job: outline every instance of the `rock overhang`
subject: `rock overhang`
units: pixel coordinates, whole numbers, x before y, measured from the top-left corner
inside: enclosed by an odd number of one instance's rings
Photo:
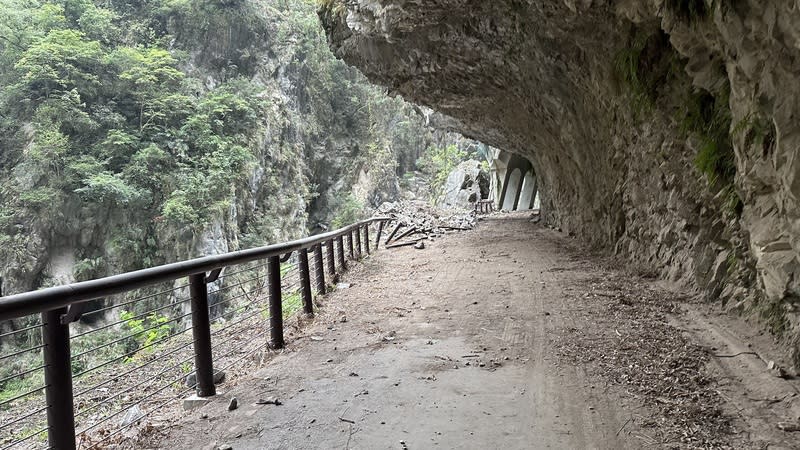
[[[800,10],[783,1],[727,0],[722,2],[641,0],[608,1],[578,0],[519,1],[419,0],[332,1],[321,13],[333,52],[391,91],[453,118],[451,127],[489,144],[530,158],[539,177],[544,216],[550,223],[573,232],[593,244],[622,253],[672,279],[743,309],[778,311],[780,318],[766,317],[767,322],[792,320],[794,300],[800,296],[800,128],[793,123],[800,106]],[[708,133],[689,133],[692,102],[707,106],[709,97],[714,108],[723,110],[717,133],[730,142],[731,154],[721,156],[708,149]],[[722,156],[729,158],[735,175],[724,182],[716,181],[713,169],[723,166]],[[628,75],[622,62],[639,64]]]

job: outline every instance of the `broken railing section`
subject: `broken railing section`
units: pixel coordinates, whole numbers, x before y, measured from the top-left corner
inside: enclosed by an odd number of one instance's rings
[[[201,397],[214,395],[225,370],[263,347],[280,348],[284,347],[283,316],[298,310],[314,314],[314,292],[325,294],[328,283],[335,283],[346,268],[348,259],[357,259],[371,252],[370,227],[376,228],[375,248],[380,242],[385,224],[394,219],[384,217],[365,220],[342,229],[296,241],[191,260],[89,281],[0,298],[0,322],[30,316],[29,325],[0,335],[27,343],[20,349],[0,348],[0,364],[8,365],[26,353],[34,363],[0,379],[0,391],[7,383],[40,376],[42,381],[0,401],[0,449],[7,449],[46,435],[50,448],[76,449],[76,434],[81,446],[98,447],[146,415],[141,409],[158,401],[160,405],[193,391]],[[127,293],[123,300],[89,310],[87,302]],[[97,438],[93,433],[121,418],[121,424]],[[78,320],[94,315],[102,325],[89,327]],[[141,377],[112,392],[118,378],[130,378]],[[241,339],[241,332],[262,329],[260,334]],[[185,380],[187,389],[175,388]],[[189,283],[175,283],[184,278]]]

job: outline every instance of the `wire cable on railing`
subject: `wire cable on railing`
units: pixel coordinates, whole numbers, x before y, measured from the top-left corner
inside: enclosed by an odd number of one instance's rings
[[[216,330],[211,333],[211,336],[215,336],[220,334],[225,331],[253,317],[254,316],[262,313],[262,311],[258,310],[236,321],[229,323],[224,327]],[[212,349],[224,343],[224,341],[212,346]]]
[[[38,392],[43,390],[49,386],[44,384],[43,386],[30,390],[26,392],[2,401],[0,403],[0,407],[1,407],[12,402],[31,395]]]
[[[187,288],[190,285],[186,284],[173,288],[156,293],[147,295],[142,297],[138,297],[129,301],[117,304],[112,305],[91,311],[84,313],[83,312],[83,316],[87,316],[95,314],[101,312],[125,306],[162,295],[181,289]],[[180,303],[189,299],[186,298],[173,303]]]
[[[47,324],[46,323],[42,324],[41,323],[33,325],[27,327],[16,330],[15,330],[0,334],[0,340],[8,336],[20,333],[34,329],[42,329],[40,328]]]
[[[240,312],[248,309],[252,306],[258,303],[263,303],[264,298],[257,297],[245,303],[237,306],[233,309],[225,312],[223,315],[230,316],[234,316]]]
[[[233,276],[242,273],[266,267],[269,263],[263,263],[263,264],[255,266],[251,268],[247,268],[237,271],[230,273],[224,273],[219,277],[223,279],[225,279],[224,278]]]
[[[138,352],[179,336],[192,328],[188,328],[181,331],[150,343],[129,352],[121,356],[105,362],[93,367],[73,375],[73,380],[86,374],[124,359]]]
[[[20,417],[18,417],[12,420],[1,425],[0,424],[0,429],[3,429],[9,426],[40,413],[45,411],[49,408],[46,406]]]
[[[193,345],[194,341],[190,341],[182,345],[163,354],[158,355],[149,361],[123,373],[109,379],[105,381],[84,389],[75,394],[74,397],[77,398],[89,392],[97,389],[118,379],[142,369],[156,362],[161,361],[167,357],[177,353]],[[116,394],[113,398],[122,393],[127,392],[127,390]],[[136,385],[132,387],[133,389],[139,385]]]
[[[173,307],[181,304],[191,299],[183,299],[183,300],[158,307],[135,316],[130,317],[126,319],[117,321],[85,332],[76,334],[77,335],[72,336],[73,339],[77,338],[118,325],[123,323],[148,317],[150,314],[172,307]]]
[[[269,330],[268,328],[267,330],[249,338],[243,343],[232,350],[226,354],[218,357],[217,360],[223,360],[228,357],[236,353],[238,353],[245,347],[250,344],[257,341],[258,338],[266,337]],[[241,361],[241,359],[237,359],[234,363],[230,364],[219,369],[219,370],[223,371],[228,369],[234,365],[237,362]],[[265,339],[257,348],[265,347],[269,344]],[[246,352],[246,356],[255,352]]]
[[[263,286],[261,286],[250,291],[241,293],[234,296],[225,300],[209,305],[210,308],[215,307],[229,303],[237,299],[254,294],[265,289]]]
[[[121,426],[114,432],[106,435],[103,439],[90,445],[87,449],[88,450],[96,448],[113,437],[134,425],[137,422],[132,422],[128,424]],[[184,390],[175,395],[168,398],[163,402],[157,405],[152,411],[157,411],[163,409],[164,405],[174,401],[174,399],[179,398],[192,391],[195,387],[191,387]],[[78,448],[81,448],[83,439],[83,435],[80,435],[81,440],[79,441]],[[143,414],[141,418],[149,416],[150,412]]]
[[[124,409],[122,409],[102,419],[98,422],[88,427],[77,433],[78,435],[83,434],[92,429],[125,412],[134,405],[140,405],[145,401],[172,386],[176,383],[181,381],[181,379],[185,379],[186,375],[182,374],[180,377],[171,380],[157,390],[140,399],[136,402],[129,405]],[[152,377],[149,381],[155,381],[156,377],[176,368],[195,356],[192,356],[167,369]]]
[[[34,368],[5,377],[7,378],[0,379],[0,385],[2,385],[6,382],[12,379],[16,378],[21,377],[28,374],[45,368],[48,365],[41,365]]]
[[[15,441],[11,443],[7,446],[6,447],[2,447],[0,450],[6,450],[16,446],[26,441],[47,431],[49,427],[44,427],[44,428],[37,431],[25,437]]]
[[[20,355],[25,353],[44,348],[46,346],[43,344],[39,345],[38,345],[21,350],[8,354],[0,356],[0,360]]]
[[[243,285],[244,284],[252,282],[259,280],[261,280],[265,277],[258,276],[260,277],[255,277],[233,284],[227,285],[223,285],[223,287],[213,291],[209,291],[209,294],[213,294],[218,292],[222,292],[228,289]]]
[[[80,417],[84,416],[88,413],[95,410],[101,406],[108,404],[115,398],[117,398],[121,395],[128,392],[149,382],[151,386],[155,382],[156,378],[175,369],[194,358],[194,354],[181,360],[175,364],[148,378],[134,385],[129,387],[122,391],[117,393],[90,407],[79,411],[76,415],[76,417]],[[97,423],[92,426],[95,427],[101,423]],[[86,431],[92,427],[90,427],[83,430]],[[182,375],[184,379],[187,375]]]
[[[70,359],[75,359],[98,350],[124,341],[147,332],[164,326],[172,322],[176,322],[186,317],[191,316],[191,312],[151,326],[142,330],[122,337],[107,343],[102,344],[93,348],[74,355]]]

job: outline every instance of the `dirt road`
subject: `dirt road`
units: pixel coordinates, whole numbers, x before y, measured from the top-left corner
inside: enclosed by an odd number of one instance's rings
[[[475,230],[447,236],[418,251],[410,247],[377,252],[345,276],[349,286],[326,297],[317,317],[289,340],[288,347],[249,379],[242,379],[234,386],[220,386],[222,393],[210,404],[192,413],[164,434],[153,433],[138,445],[165,448],[293,449],[297,448],[408,449],[504,449],[745,448],[800,448],[800,434],[780,431],[776,422],[798,418],[797,382],[771,376],[762,365],[713,357],[745,342],[728,334],[727,325],[686,303],[687,299],[659,288],[656,283],[608,268],[608,262],[581,254],[568,236],[531,224],[526,215],[501,215],[482,221]],[[238,397],[239,409],[226,410],[231,396]],[[726,343],[713,343],[715,333],[730,340]],[[278,400],[282,405],[259,404],[259,400]],[[757,395],[784,397],[763,402]]]

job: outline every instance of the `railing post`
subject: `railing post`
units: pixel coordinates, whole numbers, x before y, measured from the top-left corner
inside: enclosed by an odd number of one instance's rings
[[[352,230],[348,232],[347,237],[347,241],[349,253],[349,257],[351,260],[355,259],[353,243],[353,237]]]
[[[189,275],[193,342],[195,357],[196,391],[199,397],[215,396],[216,392],[213,377],[213,360],[211,344],[210,323],[206,277],[205,273]]]
[[[326,292],[326,288],[324,272],[322,248],[321,244],[316,244],[314,247],[314,257],[316,278],[317,290],[323,296]]]
[[[67,313],[67,307],[42,312],[44,356],[45,395],[47,404],[48,440],[50,448],[72,450],[76,449],[72,377],[69,324],[61,324],[61,317]]]
[[[378,227],[377,236],[375,242],[375,246],[376,250],[379,250],[381,236],[383,231],[384,225],[384,221],[380,221]]]
[[[268,285],[269,299],[270,321],[270,338],[271,336],[270,347],[273,349],[279,349],[285,347],[283,332],[283,317],[281,291],[280,256],[271,256],[268,260]]]
[[[365,250],[367,254],[370,254],[370,247],[369,230],[370,224],[366,224],[364,227],[364,242]]]
[[[313,301],[311,288],[308,255],[308,250],[304,248],[299,250],[299,269],[302,298],[304,309],[304,313],[309,314],[313,314]]]
[[[362,256],[361,235],[361,229],[359,225],[355,230],[355,245],[357,254],[357,258],[360,259]]]
[[[342,271],[346,270],[345,253],[344,242],[344,238],[340,235],[337,239],[338,252],[337,253],[337,261]]]
[[[327,268],[333,282],[336,282],[336,274],[334,258],[334,240],[332,239],[327,242],[326,248],[327,260]],[[344,270],[341,267],[340,270]]]

